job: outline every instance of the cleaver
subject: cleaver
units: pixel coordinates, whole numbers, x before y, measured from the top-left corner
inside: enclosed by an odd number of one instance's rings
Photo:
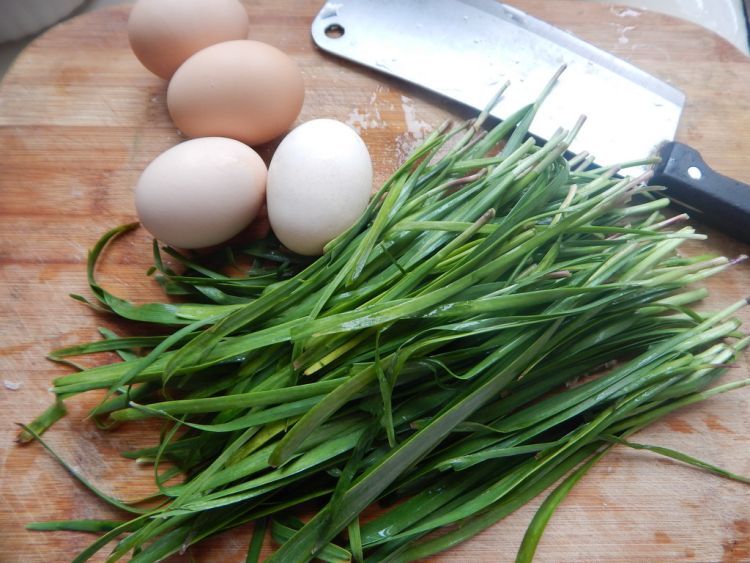
[[[750,186],[714,172],[694,149],[673,140],[685,101],[683,92],[618,58],[513,7],[491,0],[343,0],[325,4],[312,22],[312,38],[320,49],[407,81],[481,111],[505,81],[512,83],[491,114],[501,120],[537,97],[562,64],[567,67],[532,123],[531,134],[547,140],[559,126],[570,128],[580,115],[586,114],[587,122],[569,149],[575,153],[587,151],[595,157],[595,163],[603,166],[641,160],[657,152],[661,158],[650,183],[667,187],[667,194],[676,204],[689,210],[695,219],[714,226],[744,242],[750,243]]]

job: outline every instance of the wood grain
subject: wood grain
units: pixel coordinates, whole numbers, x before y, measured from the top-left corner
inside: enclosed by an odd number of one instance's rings
[[[134,220],[131,189],[143,168],[154,156],[180,140],[164,109],[165,83],[144,70],[129,51],[125,31],[128,7],[90,13],[51,29],[23,52],[0,86],[0,372],[0,434],[0,561],[29,563],[67,561],[93,539],[82,534],[30,533],[22,526],[31,520],[119,517],[78,485],[38,445],[14,446],[15,422],[28,421],[51,401],[49,381],[67,370],[43,359],[50,349],[96,338],[96,326],[106,326],[122,332],[128,328],[67,298],[69,293],[87,294],[84,265],[87,250],[108,227]],[[750,487],[714,478],[645,453],[617,449],[582,480],[552,520],[538,550],[538,562],[750,561]],[[677,137],[697,147],[719,171],[750,183],[750,60],[719,37],[689,23],[663,16],[574,1],[518,0],[512,4],[609,50],[685,90],[689,101]],[[303,70],[307,95],[300,122],[316,117],[335,117],[356,126],[372,152],[378,182],[383,181],[428,130],[448,116],[465,117],[466,111],[416,89],[317,52],[309,37],[309,26],[319,1],[248,1],[252,37],[279,46],[297,60]],[[639,440],[676,448],[741,474],[750,475],[750,390],[745,389],[680,412],[642,433]],[[71,402],[70,415],[49,432],[49,441],[93,482],[116,495],[131,499],[149,490],[150,471],[118,458],[117,450],[153,444],[156,430],[147,423],[103,434],[82,418],[95,395]],[[140,302],[159,297],[159,290],[143,276],[150,263],[150,238],[139,230],[108,250],[100,275],[108,289]],[[512,561],[536,502],[471,541],[436,559],[443,561]],[[242,561],[251,529],[246,527],[208,542],[191,553],[195,561]],[[719,307],[750,293],[750,266],[744,264],[707,283],[713,294],[705,307]],[[691,245],[689,253],[712,251],[733,256],[750,249],[713,232],[709,243]],[[727,377],[731,379],[750,376],[747,357]],[[270,143],[258,149],[267,160],[276,144]],[[750,327],[750,313],[741,316]]]

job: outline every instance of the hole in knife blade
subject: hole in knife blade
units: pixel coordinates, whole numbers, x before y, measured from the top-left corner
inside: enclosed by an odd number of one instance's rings
[[[327,26],[324,31],[325,35],[330,38],[337,39],[343,36],[345,32],[344,27],[336,23],[332,23]]]

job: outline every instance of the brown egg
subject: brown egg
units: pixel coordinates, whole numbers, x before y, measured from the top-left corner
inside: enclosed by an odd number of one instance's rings
[[[176,72],[169,83],[167,101],[169,112],[176,126],[188,137],[220,136],[233,138],[252,145],[263,143],[276,137],[288,129],[299,115],[304,97],[303,79],[297,64],[287,55],[273,46],[258,41],[238,40],[212,45],[193,55]]]
[[[225,41],[247,38],[249,24],[247,12],[242,4],[237,0],[139,0],[132,9],[128,23],[128,33],[132,51],[145,67],[162,78],[169,79],[182,63],[195,53],[208,46]]]

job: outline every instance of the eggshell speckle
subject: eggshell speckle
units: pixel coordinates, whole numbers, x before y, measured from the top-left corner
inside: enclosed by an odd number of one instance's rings
[[[179,248],[201,248],[224,242],[244,229],[256,216],[264,200],[267,169],[261,158],[252,148],[232,139],[212,137],[186,141],[169,149],[154,159],[143,172],[135,188],[135,204],[141,224],[160,241]]]
[[[195,53],[206,47],[217,43],[238,39],[246,39],[248,35],[249,21],[246,9],[238,0],[139,0],[132,9],[128,21],[128,34],[131,47],[135,55],[146,68],[162,78],[169,79],[182,63]]]
[[[366,144],[353,129],[338,121],[330,119],[316,119],[300,125],[285,137],[276,150],[269,167],[267,189],[267,204],[270,224],[276,236],[288,249],[303,255],[322,255],[324,245],[353,225],[368,205],[372,189],[372,163]]]
[[[226,42],[210,46],[192,56],[180,67],[171,80],[168,88],[167,101],[169,112],[176,126],[188,137],[219,136],[234,138],[252,145],[266,142],[278,136],[289,128],[300,113],[304,97],[304,83],[298,66],[289,56],[273,46],[257,41],[244,40]]]

